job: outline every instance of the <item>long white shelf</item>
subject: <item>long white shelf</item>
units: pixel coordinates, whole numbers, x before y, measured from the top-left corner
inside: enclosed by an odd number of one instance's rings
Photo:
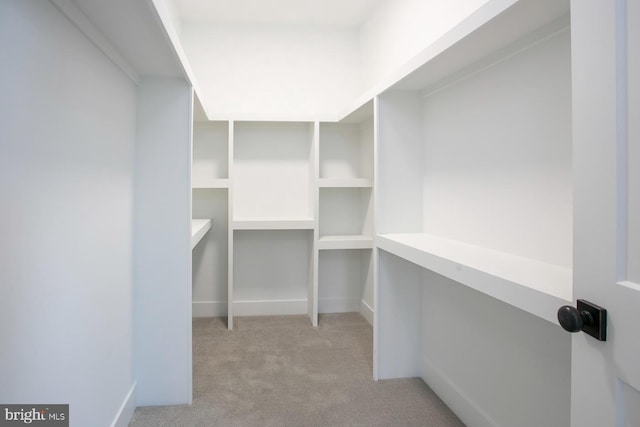
[[[315,226],[315,222],[313,218],[307,217],[276,217],[272,218],[266,217],[236,217],[232,222],[233,229],[238,230],[296,230],[313,229]]]
[[[556,315],[558,308],[572,300],[572,269],[554,265],[486,248],[422,233],[410,234],[384,234],[376,236],[376,246],[381,249],[497,299],[526,311],[550,322],[557,323]]]
[[[230,179],[212,179],[205,181],[196,181],[192,182],[192,189],[222,189],[230,187]]]
[[[324,188],[356,188],[360,187],[365,188],[369,188],[373,187],[373,180],[365,178],[319,178],[319,187]]]
[[[369,249],[373,247],[373,240],[372,236],[358,235],[327,235],[319,237],[318,248],[320,250],[345,249]]]
[[[360,108],[376,96],[390,89],[409,90],[426,89],[467,68],[474,68],[474,64],[519,40],[526,39],[528,35],[541,27],[549,25],[554,26],[554,21],[562,20],[569,12],[569,0],[489,0],[474,12],[421,51],[378,84],[366,90],[358,99],[351,103],[338,117],[342,119]]]
[[[204,236],[211,228],[211,220],[207,219],[192,219],[191,233],[192,237],[191,241],[192,245],[192,250],[197,245]]]

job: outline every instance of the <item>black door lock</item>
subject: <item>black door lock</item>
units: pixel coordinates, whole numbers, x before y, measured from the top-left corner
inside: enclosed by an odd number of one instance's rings
[[[582,331],[601,341],[606,341],[607,310],[585,300],[577,299],[577,308],[567,305],[563,306],[558,310],[557,315],[560,325],[566,330],[570,332],[577,332]]]

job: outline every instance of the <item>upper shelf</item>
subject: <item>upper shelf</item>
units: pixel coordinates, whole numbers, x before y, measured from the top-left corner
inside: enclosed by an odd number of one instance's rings
[[[556,323],[556,312],[559,307],[572,301],[572,269],[549,264],[542,262],[461,242],[421,233],[410,234],[386,234],[375,237],[377,247],[497,299],[526,311],[550,322]]]
[[[554,27],[566,27],[569,22],[568,18],[570,7],[569,0],[489,0],[469,16],[424,49],[378,84],[368,89],[357,99],[352,102],[339,116],[343,120],[378,95],[390,89],[407,90],[423,90],[435,85],[469,68],[473,68],[500,51],[514,46],[515,42],[530,43],[529,37],[540,31],[545,32],[553,31]]]
[[[199,242],[210,229],[211,227],[211,220],[207,219],[192,219],[192,224],[191,228],[192,232],[192,250]]]
[[[400,79],[394,88],[404,90],[426,89],[478,62],[483,62],[504,49],[517,49],[518,44],[526,45],[539,38],[544,34],[568,26],[569,0],[520,0],[511,2],[509,6],[504,9],[504,1],[490,1],[444,35],[414,58],[406,67],[412,70]],[[503,51],[497,56],[505,56]]]

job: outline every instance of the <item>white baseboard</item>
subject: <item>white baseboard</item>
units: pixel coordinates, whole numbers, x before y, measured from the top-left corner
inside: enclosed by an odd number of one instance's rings
[[[373,326],[374,320],[374,309],[370,306],[363,300],[361,300],[360,303],[360,313],[367,321],[371,326]]]
[[[119,409],[115,417],[111,427],[127,427],[132,419],[134,413],[136,408],[135,392],[136,386],[135,382],[130,389]]]
[[[234,304],[234,315],[240,316],[263,315],[274,315],[307,314],[307,309],[306,300],[280,300],[276,301],[236,301]],[[319,313],[335,313],[358,312],[373,326],[373,319],[374,311],[364,300],[337,298],[325,298],[318,301],[318,309]],[[192,317],[223,317],[227,316],[228,306],[227,301],[194,301],[192,304]]]
[[[426,361],[422,359],[422,378],[428,385],[466,425],[477,427],[498,427],[499,425],[475,402],[461,389],[451,381],[449,377]]]
[[[307,314],[307,299],[302,299],[300,300],[279,300],[257,301],[235,301],[233,304],[233,310],[234,316],[250,316],[273,315],[296,315]]]
[[[223,302],[219,301],[194,301],[192,304],[192,317],[227,317],[228,305],[226,301]]]
[[[356,298],[346,299],[348,298],[320,298],[318,301],[318,313],[337,313],[358,312],[360,308],[360,300]]]

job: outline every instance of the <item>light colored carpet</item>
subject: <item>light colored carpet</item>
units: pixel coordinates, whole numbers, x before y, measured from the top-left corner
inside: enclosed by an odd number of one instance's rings
[[[194,400],[191,406],[143,407],[137,409],[130,425],[134,427],[181,426],[293,426],[432,426],[443,427],[464,425],[420,378],[374,382],[372,378],[372,328],[358,313],[321,315],[318,328],[312,328],[306,316],[236,317],[234,331],[226,330],[225,318],[198,318],[193,321]]]

